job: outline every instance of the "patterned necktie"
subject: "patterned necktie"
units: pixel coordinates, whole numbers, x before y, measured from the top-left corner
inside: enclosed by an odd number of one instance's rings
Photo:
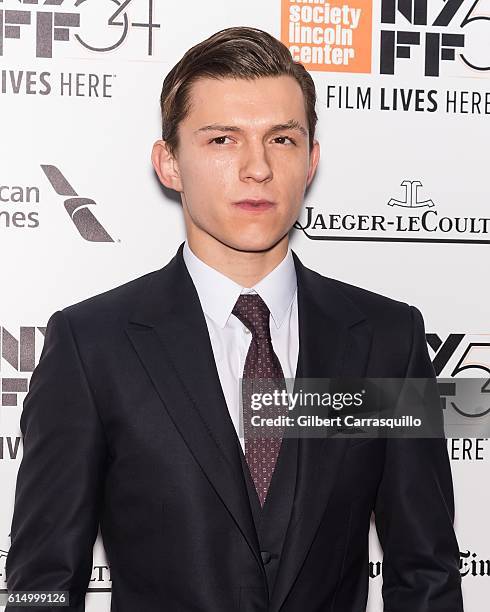
[[[251,411],[251,393],[271,393],[275,389],[281,390],[286,388],[283,371],[278,358],[273,349],[270,333],[268,307],[258,294],[241,294],[232,311],[251,332],[252,337],[244,365],[242,391],[243,416],[245,447],[245,457],[262,507],[265,501],[281,445],[283,428],[278,426],[260,428],[251,426],[252,413],[265,417],[272,417],[287,413],[287,408],[265,407],[258,411]]]

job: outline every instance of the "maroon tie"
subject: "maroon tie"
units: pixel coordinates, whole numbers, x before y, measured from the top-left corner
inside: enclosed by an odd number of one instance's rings
[[[242,397],[245,449],[245,457],[262,507],[265,501],[281,445],[283,428],[277,426],[260,428],[252,426],[250,420],[252,415],[272,417],[287,413],[287,407],[265,407],[258,411],[253,411],[251,407],[251,393],[271,393],[275,389],[286,389],[283,371],[278,358],[273,349],[270,333],[269,321],[270,313],[268,307],[258,294],[241,294],[232,311],[250,331],[252,336],[243,371]]]

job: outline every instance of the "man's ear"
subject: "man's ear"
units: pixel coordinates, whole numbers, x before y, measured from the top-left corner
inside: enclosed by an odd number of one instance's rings
[[[320,146],[318,140],[314,140],[309,156],[309,168],[307,178],[306,187],[308,187],[313,179],[314,175],[315,175],[319,160],[320,156]]]
[[[179,192],[183,191],[181,179],[177,161],[168,149],[166,141],[162,140],[157,140],[154,144],[152,150],[151,158],[154,169],[160,180],[163,185],[168,188]]]

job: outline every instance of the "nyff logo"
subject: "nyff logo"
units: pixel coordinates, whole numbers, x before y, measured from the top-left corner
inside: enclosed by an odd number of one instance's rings
[[[91,199],[79,196],[57,167],[50,165],[40,165],[53,188],[58,195],[65,197],[64,204],[66,210],[82,238],[88,241],[95,242],[114,242],[114,241],[92,212],[89,207],[97,205],[95,201]]]
[[[95,53],[114,51],[126,41],[131,28],[147,30],[147,55],[151,56],[153,52],[154,31],[161,26],[154,21],[154,0],[90,0],[0,0],[0,5],[17,7],[0,9],[0,57],[10,50],[15,54],[14,45],[10,40],[17,40],[29,37],[35,39],[35,55],[39,58],[52,58],[54,43],[66,43],[73,39],[84,48]],[[104,41],[97,44],[90,39],[96,31],[99,36],[101,25],[106,27]],[[18,8],[18,4],[27,5],[22,9]]]
[[[0,326],[0,371],[1,375],[0,380],[1,398],[0,405],[6,407],[15,407],[19,405],[19,395],[28,392],[28,378],[25,374],[32,374],[36,364],[36,349],[40,350],[44,342],[46,327],[21,326],[16,334],[4,326]],[[6,372],[5,367],[12,372],[10,376],[2,375]]]
[[[485,43],[490,35],[490,16],[477,14],[480,0],[473,1],[471,5],[467,0],[449,0],[428,2],[428,0],[381,0],[381,21],[383,26],[380,37],[380,74],[395,74],[398,62],[411,59],[413,48],[418,47],[423,49],[424,76],[439,77],[442,61],[455,61],[457,49],[462,51],[457,55],[466,66],[479,71],[490,71],[490,58],[477,57],[483,48],[488,47]],[[475,57],[470,57],[470,52],[465,50],[469,42]]]
[[[450,405],[453,410],[461,416],[473,419],[484,417],[490,413],[490,343],[488,335],[475,335],[456,333],[451,333],[446,336],[442,337],[435,333],[427,333],[426,338],[429,347],[433,353],[432,361],[435,373],[438,378],[445,374],[454,379],[454,383],[446,381],[439,384],[439,390],[441,395],[443,408]],[[456,385],[458,377],[466,378],[471,377],[480,380],[480,391],[479,404],[475,406],[474,401],[463,404],[457,403],[451,400],[456,394]]]

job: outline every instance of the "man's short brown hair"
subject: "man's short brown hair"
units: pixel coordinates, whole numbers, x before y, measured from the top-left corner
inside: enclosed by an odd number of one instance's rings
[[[263,30],[249,27],[231,27],[217,32],[188,50],[166,76],[161,93],[162,139],[166,141],[169,152],[174,155],[178,148],[178,127],[180,122],[185,119],[190,109],[190,90],[193,83],[200,78],[232,78],[253,79],[264,77],[288,75],[296,79],[303,92],[308,123],[310,151],[313,144],[317,115],[315,110],[316,92],[313,79],[301,63],[294,61],[287,47],[281,42]]]

